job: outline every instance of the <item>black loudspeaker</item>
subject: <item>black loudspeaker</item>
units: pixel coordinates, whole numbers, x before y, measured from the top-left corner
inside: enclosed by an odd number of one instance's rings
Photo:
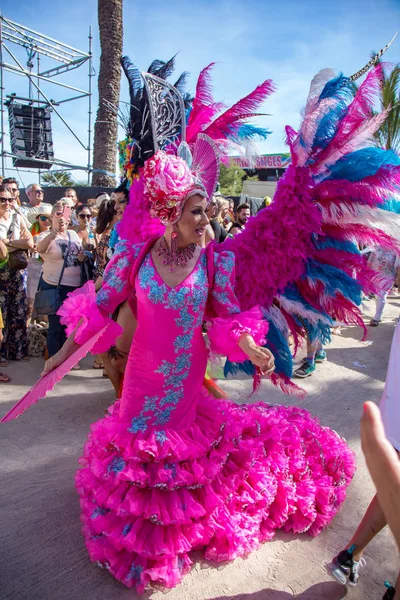
[[[8,103],[11,148],[12,154],[17,156],[17,158],[13,157],[13,167],[27,167],[45,169],[50,169],[53,163],[54,156],[51,125],[51,112],[49,108],[35,107],[28,104],[22,104],[12,101]],[[47,162],[38,162],[37,159],[39,159]]]

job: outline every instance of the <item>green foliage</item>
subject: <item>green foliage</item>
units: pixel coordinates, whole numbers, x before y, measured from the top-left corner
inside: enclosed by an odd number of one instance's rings
[[[66,171],[52,173],[51,171],[45,173],[41,173],[41,179],[42,185],[47,186],[56,186],[58,185],[62,187],[73,187],[77,185],[75,181],[73,180],[70,172]]]
[[[391,149],[398,153],[400,152],[400,64],[397,64],[389,74],[385,74],[381,87],[380,104],[382,110],[390,109],[388,115],[384,122],[374,135],[375,140],[375,144],[379,147],[387,149]]]
[[[222,195],[233,196],[241,195],[243,179],[246,177],[246,171],[242,169],[232,160],[230,163],[229,168],[223,164],[220,165],[220,179],[219,177],[220,189]]]

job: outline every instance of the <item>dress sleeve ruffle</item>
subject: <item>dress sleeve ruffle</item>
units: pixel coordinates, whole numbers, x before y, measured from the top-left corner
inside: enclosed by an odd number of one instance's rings
[[[68,336],[77,328],[74,336],[74,340],[77,344],[82,345],[89,341],[100,330],[107,327],[105,332],[94,345],[91,351],[94,354],[105,352],[113,345],[118,337],[122,334],[123,330],[120,325],[113,321],[105,310],[98,306],[96,296],[95,287],[93,282],[89,281],[82,287],[68,294],[67,298],[57,313],[61,318],[61,322],[66,328],[66,332]]]
[[[252,336],[257,345],[263,345],[267,342],[265,337],[268,331],[268,322],[264,320],[260,307],[256,306],[245,312],[242,312],[234,292],[235,274],[235,261],[233,252],[224,251],[214,255],[214,279],[210,299],[212,311],[216,316],[209,318],[209,327],[208,332],[211,349],[215,353],[224,355],[234,362],[242,362],[248,359],[247,355],[241,350],[238,344],[241,334],[246,333]]]
[[[263,320],[261,311],[259,307],[254,307],[248,311],[225,317],[217,317],[212,319],[208,332],[212,352],[226,356],[230,361],[237,362],[241,362],[248,360],[248,356],[241,350],[238,344],[240,337],[243,333],[249,334],[254,340],[257,345],[262,346],[266,344],[266,335],[268,331],[268,325],[267,321]]]

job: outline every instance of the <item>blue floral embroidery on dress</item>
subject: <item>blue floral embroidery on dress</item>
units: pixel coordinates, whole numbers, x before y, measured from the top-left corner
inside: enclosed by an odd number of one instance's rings
[[[193,337],[193,332],[189,333],[177,336],[174,342],[175,353],[176,352],[182,349],[185,350],[189,349],[191,345]]]
[[[189,313],[187,308],[183,307],[181,311],[180,318],[176,320],[177,325],[182,328],[183,328],[185,332],[186,332],[191,329],[194,325],[195,321],[195,317]]]
[[[165,375],[169,375],[171,371],[174,367],[174,363],[169,362],[165,360],[163,360],[161,364],[155,371],[156,373],[160,373]]]
[[[127,281],[123,279],[121,279],[119,275],[112,273],[111,275],[111,270],[110,270],[107,277],[106,282],[107,286],[114,289],[119,293],[121,293],[126,285]]]
[[[157,282],[152,280],[149,284],[150,290],[148,296],[151,301],[155,304],[163,303],[164,301],[164,296],[165,292],[162,287],[160,287],[157,283]]]
[[[181,386],[183,381],[188,377],[188,372],[186,371],[182,373],[174,373],[170,375],[166,378],[165,385],[164,387],[169,387],[176,388]]]
[[[130,265],[131,263],[129,257],[123,257],[116,262],[116,268],[120,270]]]
[[[110,290],[105,289],[107,288],[102,287],[98,292],[96,296],[96,303],[99,307],[103,304],[108,304],[108,303],[110,299]]]
[[[165,469],[170,470],[172,478],[176,478],[177,474],[177,467],[176,463],[165,463],[164,465]]]
[[[189,357],[187,354],[183,354],[179,356],[178,357],[176,361],[176,370],[178,371],[187,370],[190,368],[191,362]]]
[[[109,509],[105,509],[100,507],[96,507],[93,511],[91,515],[91,519],[94,519],[98,517],[99,516],[105,516],[109,511]]]
[[[120,456],[118,457],[114,457],[108,466],[108,471],[111,472],[118,473],[122,471],[125,468],[126,464],[125,460]]]
[[[168,439],[164,430],[158,430],[160,431],[156,431],[155,436],[157,441],[162,444]]]
[[[144,432],[147,430],[147,422],[149,419],[149,417],[144,417],[143,415],[139,415],[139,416],[133,418],[132,421],[131,425],[128,429],[131,433]]]
[[[139,565],[136,565],[133,563],[130,570],[129,574],[127,576],[127,580],[132,580],[136,582],[139,582],[141,578],[141,574],[144,570],[143,566]]]
[[[160,401],[160,406],[163,406],[167,404],[178,404],[180,400],[183,396],[183,392],[175,390],[170,390]]]
[[[149,397],[150,396],[145,396],[145,402],[143,406],[143,410],[146,411],[152,411],[156,410],[157,406],[156,401],[157,403],[158,397],[159,396],[155,396]]]
[[[114,253],[114,257],[124,253],[128,252],[128,242],[125,240],[121,240],[116,244]]]
[[[145,290],[148,286],[150,281],[151,281],[155,274],[154,270],[151,266],[146,264],[142,264],[142,265],[139,272],[139,281],[140,287]]]
[[[132,525],[128,524],[126,525],[125,525],[122,531],[122,536],[126,537],[125,536],[131,531]]]
[[[215,270],[214,287],[212,291],[212,296],[218,303],[223,305],[227,314],[237,314],[241,312],[240,308],[236,302],[232,301],[231,295],[230,276],[234,268],[235,263],[234,254],[226,251],[215,255]]]
[[[149,300],[155,304],[162,304],[168,309],[179,311],[179,315],[175,319],[176,326],[183,332],[174,339],[174,350],[177,359],[173,362],[163,360],[155,372],[164,375],[163,395],[151,397],[146,397],[141,413],[132,420],[132,424],[129,430],[133,433],[147,430],[147,422],[151,419],[154,425],[166,425],[170,419],[171,414],[184,395],[184,380],[188,377],[192,358],[190,351],[193,340],[195,329],[201,325],[208,294],[207,283],[206,258],[203,252],[193,273],[193,288],[181,285],[173,289],[168,288],[164,283],[159,283],[156,278],[156,271],[151,262],[151,257],[149,253],[140,267],[138,275],[138,284],[143,290],[147,291]],[[158,442],[162,443],[166,440],[165,431],[160,431],[155,434]]]
[[[171,413],[174,409],[175,407],[173,406],[169,406],[171,407],[166,407],[166,408],[157,412],[157,416],[155,420],[155,424],[158,425],[165,425],[170,419]]]
[[[170,292],[167,299],[168,305],[169,308],[177,310],[183,308],[187,300],[187,296],[190,292],[190,288],[186,287],[183,287],[178,290],[174,289],[173,288]]]

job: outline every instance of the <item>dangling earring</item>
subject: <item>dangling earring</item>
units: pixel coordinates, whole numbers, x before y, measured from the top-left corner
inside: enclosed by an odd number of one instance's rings
[[[173,226],[172,235],[171,233],[170,251],[171,257],[174,264],[177,264],[178,251],[179,235],[179,234],[176,222]]]

